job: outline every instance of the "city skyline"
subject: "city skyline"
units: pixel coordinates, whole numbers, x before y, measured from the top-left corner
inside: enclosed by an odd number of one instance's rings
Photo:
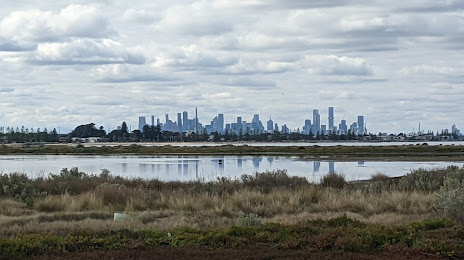
[[[76,124],[96,123],[110,129],[125,121],[134,129],[138,127],[137,116],[159,111],[161,121],[166,110],[194,113],[193,108],[198,108],[202,120],[212,120],[220,111],[228,122],[242,114],[249,122],[256,113],[267,119],[271,113],[273,121],[286,124],[291,129],[305,126],[304,119],[313,121],[312,108],[320,108],[321,122],[330,129],[326,107],[336,107],[336,127],[341,118],[346,118],[347,129],[362,114],[368,121],[368,130],[374,132],[383,131],[393,133],[417,131],[420,122],[423,129],[437,130],[464,125],[464,114],[460,104],[464,98],[463,57],[464,2],[455,0],[445,1],[340,1],[334,0],[302,1],[298,0],[278,1],[271,0],[237,1],[182,0],[178,1],[101,1],[81,0],[59,1],[21,1],[5,0],[0,13],[0,125],[68,130],[72,130]],[[177,121],[177,114],[170,113],[171,120]]]

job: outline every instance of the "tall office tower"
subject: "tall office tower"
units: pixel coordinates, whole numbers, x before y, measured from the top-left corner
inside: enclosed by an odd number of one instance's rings
[[[322,135],[327,135],[327,132],[326,125],[321,125],[321,131],[320,131]]]
[[[161,119],[157,118],[157,124],[155,125],[161,125],[160,120]]]
[[[273,125],[273,121],[271,117],[270,118],[267,122],[267,131],[273,131],[274,129]]]
[[[358,130],[358,135],[364,135],[365,133],[365,127],[364,116],[358,116],[358,122],[357,120]]]
[[[276,122],[274,126],[274,131],[277,131],[278,133],[279,129],[278,125]]]
[[[139,121],[138,128],[140,131],[143,131],[143,127],[148,124],[146,122],[146,117],[139,117]]]
[[[346,120],[341,120],[341,123],[339,125],[339,129],[341,133],[347,133],[348,129],[347,127]]]
[[[282,125],[282,133],[289,133],[290,132],[286,124]]]
[[[334,109],[333,107],[329,107],[328,110],[328,122],[329,126],[328,130],[331,131],[333,130],[334,124]]]
[[[151,125],[154,126],[154,115],[152,115],[151,118]]]
[[[252,128],[256,129],[257,127],[258,129],[259,120],[259,116],[258,114],[254,114],[252,121]]]
[[[320,133],[320,115],[318,109],[314,109],[313,112],[313,124],[312,131],[315,136],[319,131]]]
[[[237,117],[237,120],[236,125],[237,123],[236,130],[237,134],[241,131],[239,130],[243,130],[242,121],[242,117]]]
[[[224,133],[224,115],[222,114],[218,114],[217,119],[218,117],[217,124],[217,129],[218,133]]]
[[[195,134],[198,134],[198,117],[197,108],[195,108]]]
[[[181,132],[179,133],[183,132],[182,125],[182,117],[181,113],[177,113],[177,118],[178,132]]]
[[[357,122],[353,122],[350,126],[349,130],[352,134],[357,135],[359,134],[359,129],[358,124]]]
[[[311,130],[311,120],[307,119],[305,121],[305,125],[303,127],[303,134],[309,134]]]
[[[189,130],[188,117],[188,113],[189,112],[185,111],[183,113],[183,131],[189,131],[190,129]]]
[[[168,125],[169,119],[168,113],[166,113],[165,116],[165,125]]]

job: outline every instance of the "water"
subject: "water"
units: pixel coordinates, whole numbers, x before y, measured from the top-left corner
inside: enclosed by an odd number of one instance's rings
[[[97,174],[101,173],[102,169],[108,169],[112,174],[131,178],[138,177],[146,179],[157,179],[165,181],[174,180],[192,180],[197,179],[214,180],[219,177],[238,178],[242,175],[269,170],[286,169],[289,175],[305,177],[311,181],[318,181],[324,175],[330,172],[336,172],[344,174],[347,180],[360,180],[369,179],[371,175],[380,172],[390,176],[401,176],[408,173],[413,169],[424,168],[428,169],[444,167],[451,165],[463,166],[464,162],[435,161],[431,162],[405,161],[335,161],[317,160],[308,157],[286,156],[194,156],[190,155],[174,156],[170,155],[162,156],[92,156],[70,155],[7,155],[0,157],[0,172],[6,173],[15,172],[25,173],[34,178],[52,173],[57,173],[63,168],[78,167],[80,171]]]

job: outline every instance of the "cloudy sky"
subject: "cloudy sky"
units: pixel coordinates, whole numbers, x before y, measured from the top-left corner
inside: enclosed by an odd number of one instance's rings
[[[213,0],[183,1],[113,0],[101,1],[79,0],[5,0],[0,11],[0,126],[11,126],[73,128],[77,125],[91,122],[113,129],[124,120],[136,129],[138,116],[163,117],[167,111],[175,121],[175,113],[187,110],[192,115],[198,106],[200,121],[205,124],[217,113],[224,113],[227,123],[241,115],[247,122],[258,112],[264,122],[271,115],[275,122],[287,124],[291,129],[301,127],[306,118],[312,118],[312,109],[318,108],[321,112],[322,123],[327,123],[327,106],[334,106],[336,123],[345,118],[350,123],[356,120],[357,115],[365,115],[369,132],[407,132],[417,129],[420,121],[423,129],[437,130],[450,127],[454,123],[464,131],[464,0],[361,1],[349,0]]]

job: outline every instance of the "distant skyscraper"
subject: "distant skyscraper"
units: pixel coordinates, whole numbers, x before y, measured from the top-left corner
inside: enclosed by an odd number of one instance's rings
[[[333,130],[334,124],[334,109],[333,107],[329,107],[328,110],[328,122],[329,126],[328,126],[329,128],[328,129],[329,131]]]
[[[320,131],[322,135],[327,135],[327,132],[326,125],[321,125],[321,131]]]
[[[357,120],[358,130],[358,134],[360,135],[364,135],[365,133],[365,127],[364,116],[358,116],[358,122]]]
[[[178,132],[182,132],[183,131],[182,126],[182,117],[181,113],[177,113],[177,118]]]
[[[272,124],[274,124],[272,119],[270,116],[270,118],[267,122],[267,131],[273,131],[274,129],[274,125]]]
[[[151,118],[151,124],[153,127],[155,123],[154,122],[154,115],[152,115]]]
[[[185,111],[183,113],[183,131],[187,131],[191,129],[189,129],[188,120],[188,113],[189,112]]]
[[[146,117],[139,117],[139,121],[138,128],[140,131],[143,131],[143,127],[148,124],[146,122]]]
[[[319,131],[320,133],[320,115],[318,109],[314,109],[313,112],[313,122],[312,131],[315,136]]]
[[[224,115],[222,114],[218,114],[217,121],[217,129],[218,133],[223,133],[224,131]]]
[[[340,122],[339,127],[340,133],[344,133],[343,134],[347,133],[348,130],[346,120],[341,120],[341,124]]]

